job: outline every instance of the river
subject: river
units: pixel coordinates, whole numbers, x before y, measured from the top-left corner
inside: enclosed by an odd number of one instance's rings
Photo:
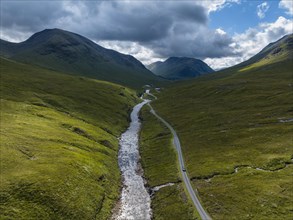
[[[120,209],[115,219],[120,220],[135,220],[140,219],[147,220],[151,219],[151,200],[150,196],[145,187],[144,182],[142,169],[139,164],[139,159],[140,159],[138,146],[139,134],[140,129],[141,125],[138,115],[142,107],[149,102],[149,100],[145,100],[134,107],[131,116],[131,122],[129,127],[126,132],[122,134],[119,142],[120,146],[118,157],[119,166],[122,174],[123,186],[120,203]]]

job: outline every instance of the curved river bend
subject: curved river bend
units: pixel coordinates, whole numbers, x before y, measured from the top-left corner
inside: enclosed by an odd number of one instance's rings
[[[121,206],[117,216],[115,219],[120,220],[132,220],[142,219],[146,220],[151,219],[151,207],[150,205],[151,201],[150,196],[146,189],[144,185],[144,181],[141,174],[139,164],[138,166],[140,155],[139,157],[138,143],[140,126],[141,124],[139,120],[138,114],[142,107],[150,101],[145,99],[143,102],[135,106],[131,114],[131,122],[129,128],[121,136],[119,144],[120,144],[120,148],[118,156],[118,160],[123,180],[123,186],[121,198]]]

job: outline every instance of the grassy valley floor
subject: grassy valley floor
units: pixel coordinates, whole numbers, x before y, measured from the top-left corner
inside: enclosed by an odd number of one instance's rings
[[[80,77],[75,77],[7,60],[1,58],[1,151],[0,155],[1,167],[0,206],[0,219],[108,219],[111,215],[111,210],[119,197],[120,189],[120,174],[117,161],[118,147],[117,137],[126,129],[129,123],[129,113],[137,100],[134,92],[124,87],[109,83]]]
[[[199,218],[192,204],[186,196],[180,177],[176,153],[173,145],[172,144],[172,137],[167,127],[163,124],[154,116],[149,111],[149,107],[147,106],[143,108],[141,115],[142,121],[142,128],[140,136],[140,149],[141,161],[144,171],[144,175],[150,188],[168,183],[174,183],[174,185],[164,187],[155,192],[152,198],[152,202],[151,204],[153,212],[153,218],[157,220],[162,219],[170,220],[183,219],[199,219]]]
[[[172,87],[163,89],[161,93],[156,95],[160,98],[153,102],[154,109],[175,128],[181,141],[188,172],[193,181],[194,187],[198,189],[199,194],[204,206],[214,219],[292,219],[293,213],[292,164],[293,150],[292,134],[293,130],[292,114],[293,110],[292,77],[292,62],[289,60],[264,66],[247,68],[238,70],[226,71],[208,76],[189,82],[182,82]],[[234,173],[235,167],[240,166],[238,173]],[[267,171],[256,170],[260,168]]]
[[[210,213],[213,213],[214,219],[240,219],[271,220],[292,219],[293,215],[292,213],[293,207],[292,198],[293,186],[292,181],[293,165],[290,165],[285,168],[280,170],[271,172],[253,169],[251,168],[240,168],[238,172],[234,174],[220,175],[207,180],[200,180],[198,179],[193,181],[194,185],[197,189],[205,205]]]

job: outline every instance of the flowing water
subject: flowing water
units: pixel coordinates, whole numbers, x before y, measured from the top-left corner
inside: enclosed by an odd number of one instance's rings
[[[150,203],[151,201],[150,196],[146,189],[144,185],[144,181],[142,177],[142,171],[139,165],[139,160],[138,139],[138,135],[140,128],[141,123],[140,123],[138,115],[139,112],[142,107],[150,101],[145,99],[143,102],[135,106],[131,114],[131,122],[129,128],[121,136],[119,144],[120,144],[120,148],[118,158],[120,169],[122,173],[123,183],[124,185],[122,190],[121,201],[121,206],[118,214],[116,218],[118,220],[130,220],[132,219],[136,220],[141,219],[146,220],[151,219],[151,210]]]

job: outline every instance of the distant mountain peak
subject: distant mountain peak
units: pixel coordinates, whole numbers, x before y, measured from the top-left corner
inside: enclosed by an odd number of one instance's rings
[[[147,67],[153,72],[157,75],[165,78],[174,80],[178,80],[197,77],[198,76],[209,73],[214,72],[214,70],[207,65],[207,64],[202,61],[198,59],[187,57],[169,57],[168,59],[163,62],[156,62],[149,65]]]

